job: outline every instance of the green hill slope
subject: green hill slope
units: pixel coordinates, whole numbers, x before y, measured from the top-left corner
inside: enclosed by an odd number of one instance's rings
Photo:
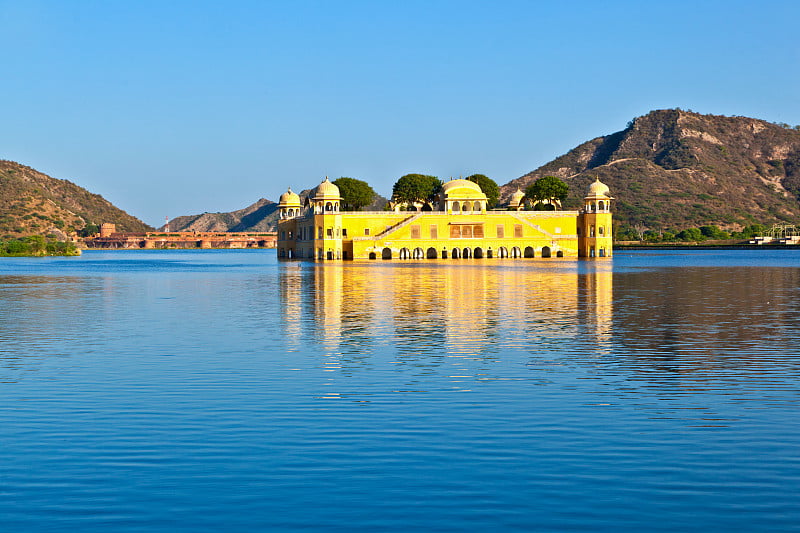
[[[56,179],[23,165],[10,161],[0,160],[0,237],[5,239],[37,234],[55,234],[63,239],[82,229],[88,224],[115,223],[120,231],[145,231],[151,228],[138,219],[116,207],[99,195],[93,194],[69,181]]]
[[[535,179],[548,175],[558,176],[570,185],[570,195],[564,206],[568,208],[577,207],[590,182],[598,177],[608,185],[616,199],[615,218],[622,225],[643,225],[651,229],[692,227],[710,224],[736,229],[754,222],[799,222],[800,215],[800,130],[751,118],[705,115],[679,110],[658,110],[633,120],[625,130],[590,140],[537,169],[501,187],[501,199],[507,199],[519,186],[522,190]]]

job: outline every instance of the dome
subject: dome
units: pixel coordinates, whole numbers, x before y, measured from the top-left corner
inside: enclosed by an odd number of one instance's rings
[[[279,201],[279,205],[296,206],[300,206],[300,197],[289,188],[288,188],[287,192],[281,195]]]
[[[588,196],[607,196],[610,190],[608,186],[601,182],[600,182],[599,178],[596,178],[596,181],[591,184],[589,188]]]
[[[525,196],[525,193],[518,188],[517,191],[512,194],[510,198],[509,205],[516,206],[517,206],[521,203]]]
[[[329,181],[328,177],[326,176],[325,180],[315,189],[314,199],[340,199],[340,191],[338,187],[333,183]]]
[[[482,191],[480,187],[477,183],[464,179],[455,179],[447,182],[443,184],[442,188],[442,192],[446,194],[449,190],[456,189],[465,188],[482,194]]]

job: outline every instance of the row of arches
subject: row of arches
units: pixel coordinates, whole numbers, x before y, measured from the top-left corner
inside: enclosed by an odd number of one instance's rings
[[[481,212],[483,208],[481,201],[473,201],[475,202],[467,201],[460,202],[458,201],[451,201],[450,204],[450,211],[455,213],[462,212]]]
[[[510,248],[500,247],[495,251],[490,248],[486,250],[480,247],[470,248],[470,247],[446,249],[439,251],[435,247],[430,247],[425,250],[419,247],[412,250],[408,248],[401,248],[397,255],[398,259],[404,260],[413,259],[455,259],[509,258],[536,258],[535,249],[529,246],[523,249],[515,246]],[[391,248],[385,247],[380,253],[380,259],[389,260],[395,258]],[[553,252],[550,247],[544,246],[540,253],[540,257],[549,258],[553,256]],[[373,260],[378,259],[378,252],[370,252],[369,259]],[[563,251],[557,250],[554,257],[563,257]]]

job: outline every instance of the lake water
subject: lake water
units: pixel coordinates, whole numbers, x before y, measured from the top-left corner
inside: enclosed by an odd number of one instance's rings
[[[277,262],[274,250],[256,251],[86,252],[81,258],[5,259],[0,262],[0,528],[4,531],[304,530],[349,531],[581,530],[586,531],[800,531],[800,250],[624,252],[609,261],[512,260],[348,263],[340,266]]]

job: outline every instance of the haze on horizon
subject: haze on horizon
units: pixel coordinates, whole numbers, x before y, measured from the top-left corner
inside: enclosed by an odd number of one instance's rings
[[[161,225],[165,216],[240,209],[262,197],[274,200],[290,185],[297,190],[314,186],[325,176],[350,176],[368,181],[381,194],[388,195],[396,179],[407,172],[429,173],[444,178],[480,172],[503,184],[547,162],[588,139],[621,130],[630,119],[656,109],[680,107],[703,113],[745,116],[800,125],[800,47],[794,34],[800,3],[792,1],[742,2],[604,3],[413,1],[398,5],[376,2],[75,2],[0,0],[4,78],[0,88],[4,103],[0,156],[83,186],[152,225]]]

